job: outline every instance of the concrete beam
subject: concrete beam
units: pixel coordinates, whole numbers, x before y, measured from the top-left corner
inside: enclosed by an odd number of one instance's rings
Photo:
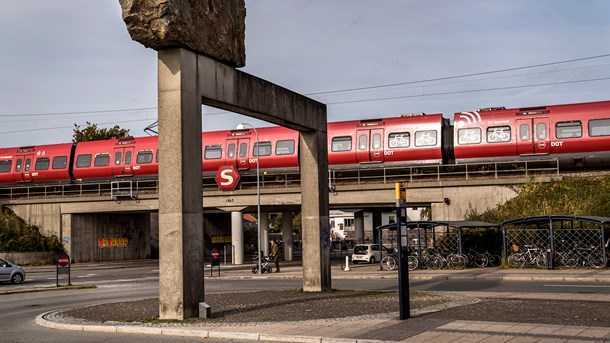
[[[200,76],[199,83],[200,94],[203,99],[203,104],[239,113],[292,129],[302,131],[319,131],[326,132],[326,105],[284,88],[267,81],[240,71],[209,58],[201,55],[197,57]]]

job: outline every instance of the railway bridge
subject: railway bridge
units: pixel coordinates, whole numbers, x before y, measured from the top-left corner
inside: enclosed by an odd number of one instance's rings
[[[7,206],[27,222],[38,226],[43,234],[58,236],[75,262],[80,262],[148,258],[153,257],[158,246],[158,180],[109,180],[91,183],[52,185],[30,185],[0,188],[0,203]],[[427,209],[428,219],[437,221],[462,220],[470,207],[482,211],[503,203],[515,195],[514,186],[528,182],[546,182],[561,176],[558,166],[547,168],[533,168],[524,161],[522,165],[511,162],[510,166],[497,163],[483,168],[462,166],[454,170],[443,167],[375,168],[331,171],[328,176],[331,189],[329,199],[330,209],[347,210],[354,213],[355,238],[360,241],[364,239],[365,213],[372,218],[372,227],[382,225],[382,213],[395,211],[395,182],[407,184],[407,215],[418,221],[414,209]],[[203,205],[205,238],[212,243],[225,244],[234,264],[244,264],[245,243],[243,214],[256,213],[258,200],[256,175],[243,174],[236,190],[220,191],[212,176],[203,176]],[[260,226],[264,238],[269,233],[268,213],[282,213],[282,231],[285,259],[292,260],[292,217],[301,208],[301,189],[299,173],[264,173],[259,177],[261,216]]]

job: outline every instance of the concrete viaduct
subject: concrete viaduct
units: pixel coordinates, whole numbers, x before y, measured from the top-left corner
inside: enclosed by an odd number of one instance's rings
[[[158,212],[159,208],[158,193],[148,194],[138,194],[136,199],[124,198],[116,200],[107,195],[68,197],[55,197],[6,200],[0,200],[27,222],[39,226],[44,234],[52,234],[60,237],[67,251],[76,262],[146,258],[151,256],[151,242],[158,231]],[[408,207],[430,207],[433,221],[462,220],[470,206],[481,211],[506,201],[516,194],[511,186],[531,181],[528,177],[450,181],[430,181],[409,183],[407,189]],[[231,243],[234,248],[233,263],[244,264],[244,249],[242,213],[252,213],[256,211],[257,198],[255,189],[229,191],[206,191],[203,200],[203,214],[207,237],[212,235],[231,236]],[[394,183],[377,182],[338,185],[328,198],[331,209],[347,209],[356,210],[355,217],[356,238],[363,237],[362,211],[373,212],[373,226],[381,225],[381,216],[375,213],[392,211],[395,203]],[[264,233],[268,227],[265,213],[282,212],[284,218],[292,218],[292,213],[301,209],[301,187],[275,188],[261,188],[262,229]],[[99,247],[101,238],[128,237],[128,246],[105,248]],[[287,238],[292,230],[290,219],[283,219],[284,242],[292,242]],[[285,250],[285,259],[292,260],[292,248],[289,243]],[[553,176],[539,176],[534,181],[541,182],[549,181]]]

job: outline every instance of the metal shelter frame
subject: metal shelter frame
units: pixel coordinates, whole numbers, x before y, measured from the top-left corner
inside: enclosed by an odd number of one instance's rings
[[[500,224],[476,221],[409,221],[401,223],[401,227],[405,229],[406,237],[407,241],[402,243],[403,249],[408,249],[414,245],[409,243],[409,231],[416,231],[417,239],[417,246],[413,247],[416,249],[418,258],[421,258],[422,252],[422,244],[421,229],[424,229],[424,245],[428,238],[428,230],[432,230],[433,243],[437,234],[434,229],[437,227],[445,227],[447,228],[445,232],[439,233],[444,235],[451,234],[449,230],[452,228],[457,230],[457,238],[455,246],[457,250],[456,253],[461,254],[463,253],[462,229],[467,228],[501,228]],[[383,230],[396,231],[396,222],[384,225],[374,228],[379,231],[379,248],[381,252],[383,241]],[[401,239],[404,237],[399,237],[396,239]]]
[[[603,266],[606,267],[608,263],[605,240],[605,224],[610,223],[610,217],[590,216],[549,215],[545,216],[534,216],[517,218],[505,221],[501,224],[502,228],[503,246],[502,250],[504,263],[507,262],[508,254],[507,225],[515,226],[520,225],[535,225],[537,231],[544,231],[548,230],[548,239],[547,254],[549,255],[548,262],[548,268],[553,270],[555,261],[556,249],[554,222],[558,222],[562,223],[567,221],[572,222],[580,222],[582,227],[583,222],[596,224],[600,225],[599,244],[602,256]],[[542,226],[548,223],[548,228]]]

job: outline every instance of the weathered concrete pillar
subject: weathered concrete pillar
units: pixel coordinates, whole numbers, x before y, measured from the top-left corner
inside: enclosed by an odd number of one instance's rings
[[[203,301],[204,291],[203,230],[201,165],[202,161],[201,132],[201,99],[197,90],[197,71],[196,54],[184,49],[179,48],[158,51],[158,79],[159,155],[159,249],[160,253],[159,268],[159,313],[161,319],[176,319],[180,320],[198,315],[199,303]]]
[[[373,228],[372,226],[373,234],[373,243],[378,243],[379,241],[379,234],[378,230],[376,230],[377,227],[382,225],[382,215],[381,211],[377,210],[376,210],[372,212],[372,216]]]
[[[261,238],[261,242],[263,253],[264,256],[268,256],[270,247],[269,240],[269,222],[268,220],[269,216],[267,212],[261,212],[260,214],[261,218],[259,219],[260,221]]]
[[[327,136],[326,131],[313,132],[301,132],[300,141],[301,187],[302,194],[301,198],[302,210],[301,214],[303,238],[303,290],[311,292],[331,290],[330,251],[330,221],[328,207],[328,181]]]
[[[61,214],[61,221],[60,238],[62,242],[64,248],[67,254],[73,258],[73,251],[72,228],[72,214]]]
[[[240,265],[244,263],[244,251],[243,216],[241,212],[234,211],[236,212],[231,212],[231,226],[232,246],[232,250],[233,264]]]
[[[293,227],[292,223],[293,217],[293,212],[282,212],[282,233],[283,249],[284,261],[293,261],[293,232],[292,234]]]
[[[354,214],[355,239],[356,243],[363,243],[364,241],[364,211],[356,211]]]

